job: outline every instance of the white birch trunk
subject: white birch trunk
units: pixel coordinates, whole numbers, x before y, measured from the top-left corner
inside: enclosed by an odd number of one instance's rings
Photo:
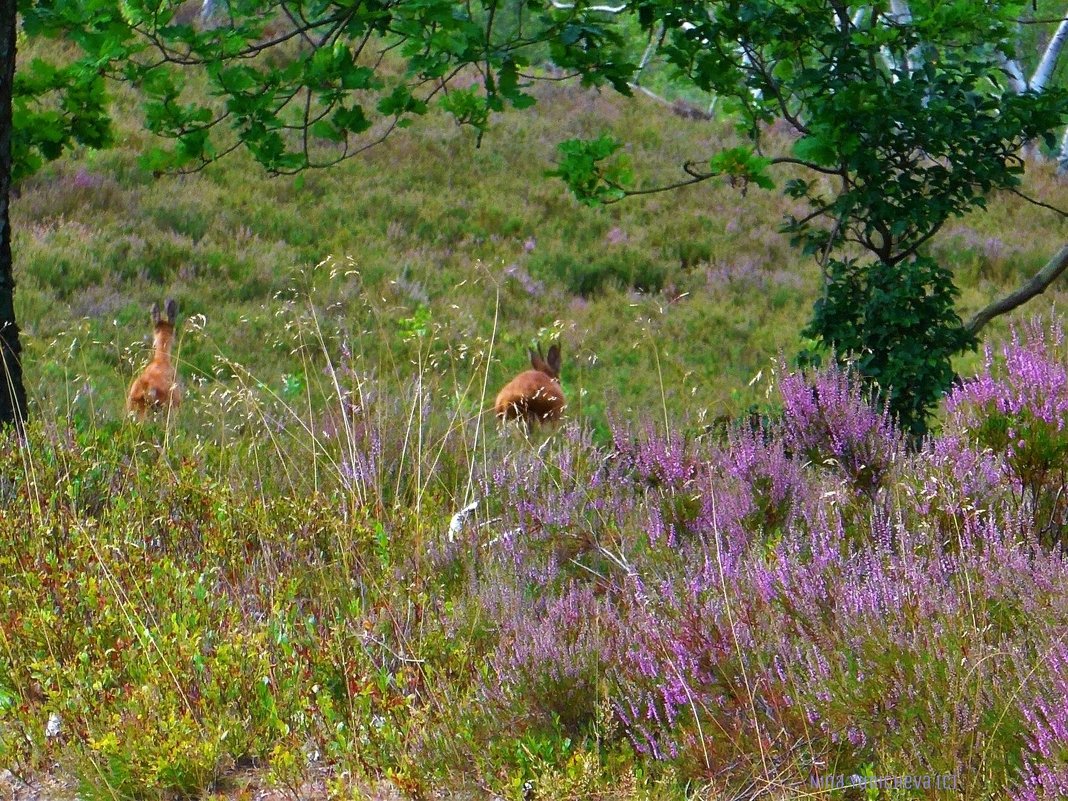
[[[596,12],[613,13],[611,14],[619,13],[626,9],[626,4],[618,6],[598,5],[600,6],[589,6],[587,10]],[[551,0],[552,6],[558,9],[565,10],[569,10],[575,8],[575,3],[565,3],[558,0]]]
[[[1024,75],[1019,63],[1016,59],[1009,59],[1004,53],[998,52],[998,59],[1008,78],[1010,88],[1015,94],[1020,94],[1026,91],[1028,87],[1028,82]]]
[[[901,25],[909,25],[912,21],[912,15],[907,0],[891,0],[891,15],[895,22]],[[922,64],[923,58],[921,49],[918,45],[906,54],[906,67],[909,74],[915,72]]]
[[[1068,37],[1068,18],[1060,23],[1044,53],[1029,82],[1029,88],[1036,92],[1043,91],[1054,71],[1060,54]]]
[[[1062,137],[1059,151],[1057,159],[1058,164],[1056,172],[1060,175],[1068,175],[1068,128],[1067,126]]]
[[[201,22],[206,25],[211,25],[217,14],[225,4],[226,0],[202,0],[202,4],[200,16]]]
[[[1010,85],[1017,92],[1029,89],[1036,92],[1043,92],[1055,70],[1061,53],[1068,38],[1068,19],[1062,20],[1046,48],[1040,61],[1030,79],[1022,89],[1018,88],[1018,78],[1023,75],[1015,61],[1006,60],[1006,68],[1010,78]],[[1065,128],[1057,158],[1057,173],[1063,175],[1068,173],[1068,127]],[[1040,158],[1042,153],[1037,148],[1031,148],[1030,156]],[[1015,65],[1015,74],[1011,69]]]
[[[642,73],[648,64],[657,48],[658,43],[664,34],[664,24],[661,22],[656,34],[650,40],[644,52],[638,67],[634,81],[636,85],[639,81]]]

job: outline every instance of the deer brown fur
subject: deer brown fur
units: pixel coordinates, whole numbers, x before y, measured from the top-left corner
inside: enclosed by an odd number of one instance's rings
[[[154,352],[152,360],[131,385],[126,402],[127,411],[142,421],[149,412],[162,409],[173,410],[181,404],[181,391],[177,381],[177,373],[173,363],[172,350],[175,336],[177,315],[177,302],[169,298],[165,305],[166,317],[162,317],[158,302],[153,304],[151,313],[154,326],[153,346]]]
[[[530,355],[532,368],[517,375],[497,395],[494,407],[497,417],[504,420],[522,419],[530,430],[535,423],[559,421],[566,406],[559,379],[561,363],[560,344],[553,344],[549,349],[547,358],[542,358],[540,346],[537,351],[531,350]]]

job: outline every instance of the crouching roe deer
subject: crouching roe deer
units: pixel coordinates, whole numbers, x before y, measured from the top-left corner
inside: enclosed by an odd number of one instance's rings
[[[154,303],[151,311],[154,328],[153,344],[154,352],[152,360],[131,385],[126,402],[127,412],[142,421],[149,412],[161,409],[174,410],[181,404],[181,392],[177,382],[177,374],[172,359],[172,349],[175,335],[177,315],[177,302],[169,298],[165,305],[166,319],[161,314],[159,303]]]
[[[536,422],[557,422],[561,417],[565,406],[565,402],[559,379],[561,363],[560,344],[553,344],[549,349],[547,359],[542,357],[539,345],[537,352],[529,350],[532,368],[517,375],[497,395],[494,407],[497,417],[502,420],[523,419],[529,432]]]

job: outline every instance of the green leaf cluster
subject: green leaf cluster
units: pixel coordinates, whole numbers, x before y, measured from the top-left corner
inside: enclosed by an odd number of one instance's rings
[[[607,134],[590,140],[572,139],[558,145],[559,161],[556,169],[549,171],[547,175],[561,178],[583,204],[594,206],[618,201],[626,195],[625,187],[632,182],[632,174],[625,158],[619,158],[609,162],[623,144]]]

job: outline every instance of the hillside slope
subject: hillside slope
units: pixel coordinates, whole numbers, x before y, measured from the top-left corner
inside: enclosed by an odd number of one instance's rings
[[[626,99],[561,82],[540,86],[536,110],[503,116],[479,149],[470,135],[436,113],[363,156],[326,172],[273,180],[240,155],[194,175],[153,177],[137,166],[148,136],[138,129],[134,99],[121,97],[119,146],[107,152],[81,152],[55,163],[23,186],[14,207],[18,308],[25,329],[30,390],[37,405],[108,421],[120,417],[123,388],[145,358],[149,332],[147,309],[153,300],[174,295],[188,320],[181,344],[182,372],[190,378],[189,406],[203,413],[243,375],[278,393],[317,384],[316,367],[294,358],[294,323],[301,319],[329,341],[328,354],[350,349],[360,371],[403,387],[411,378],[417,353],[433,358],[443,399],[486,381],[487,393],[525,363],[525,348],[537,336],[561,335],[572,411],[602,426],[607,416],[698,418],[738,413],[761,396],[763,385],[747,385],[781,353],[793,354],[817,289],[816,265],[794,252],[777,229],[787,203],[778,193],[711,185],[633,199],[600,211],[580,207],[557,180],[545,177],[560,139],[609,131],[628,142],[638,174],[650,184],[675,179],[682,160],[703,157],[734,140],[724,124],[684,119],[648,98]],[[966,314],[1022,280],[1062,245],[1067,227],[1052,214],[1006,196],[942,233],[934,247],[937,256],[953,265],[965,290],[960,309]],[[1042,164],[1027,177],[1029,192],[1051,203],[1068,206],[1068,189]],[[470,412],[483,400],[463,391]],[[488,379],[472,366],[489,363]]]

